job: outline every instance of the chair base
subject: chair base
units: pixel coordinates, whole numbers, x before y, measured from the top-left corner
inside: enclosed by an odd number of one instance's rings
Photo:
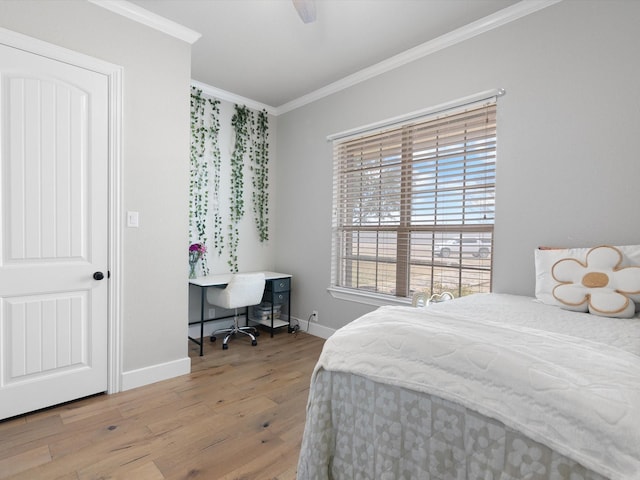
[[[216,339],[216,335],[224,334],[225,336],[222,343],[222,349],[228,349],[228,343],[230,338],[238,333],[243,334],[251,338],[251,346],[256,346],[257,342],[256,337],[258,334],[257,330],[253,327],[242,327],[238,326],[237,317],[234,320],[234,324],[232,327],[218,330],[214,331],[211,335],[210,339],[213,343]]]

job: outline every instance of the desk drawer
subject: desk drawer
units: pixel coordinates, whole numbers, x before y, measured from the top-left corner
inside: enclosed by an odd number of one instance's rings
[[[290,290],[290,284],[291,278],[282,278],[278,279],[271,280],[267,282],[267,290],[275,292],[286,292]]]
[[[279,292],[265,291],[262,300],[264,302],[269,303],[273,302],[275,306],[275,304],[287,304],[289,301],[289,291]]]
[[[289,292],[274,292],[273,294],[273,298],[274,304],[283,304],[288,303],[289,299]]]

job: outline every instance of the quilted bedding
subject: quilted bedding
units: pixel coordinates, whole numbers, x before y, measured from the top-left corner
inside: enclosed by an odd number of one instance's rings
[[[350,478],[438,478],[528,479],[583,478],[640,479],[640,323],[638,319],[609,319],[560,310],[525,297],[489,294],[472,296],[420,309],[405,307],[382,307],[340,329],[328,340],[314,372],[298,472],[298,479]]]

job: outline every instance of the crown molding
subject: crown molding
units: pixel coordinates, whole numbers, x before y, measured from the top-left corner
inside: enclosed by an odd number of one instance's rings
[[[462,42],[560,2],[561,0],[522,0],[516,4],[396,55],[341,79],[326,86],[277,107],[272,106],[193,80],[192,84],[207,94],[223,100],[245,105],[256,110],[266,110],[269,114],[277,116],[291,111],[412,62],[448,47]],[[156,29],[192,44],[200,38],[201,34],[129,2],[125,0],[87,0],[90,2],[135,21]]]
[[[161,16],[151,12],[137,5],[125,0],[87,0],[91,3],[137,22],[167,34],[191,44],[195,43],[201,37],[201,33],[195,31]]]
[[[459,28],[430,41],[424,43],[339,80],[308,94],[286,103],[276,108],[276,115],[283,114],[382,74],[390,71],[448,47],[464,41],[562,1],[563,0],[523,0],[513,5],[481,19]]]
[[[268,114],[277,115],[277,110],[276,108],[248,98],[212,86],[195,80],[191,80],[191,85],[199,89],[204,93],[215,98],[238,104],[241,104],[255,110],[266,110]]]

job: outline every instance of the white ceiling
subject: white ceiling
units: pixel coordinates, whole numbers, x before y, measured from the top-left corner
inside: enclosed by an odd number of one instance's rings
[[[470,24],[477,25],[496,17],[502,9],[517,9],[518,0],[316,0],[317,20],[305,25],[299,18],[291,0],[130,0],[133,4],[203,34],[192,46],[192,79],[202,83],[274,108],[280,108],[383,62],[389,62],[391,58],[439,38],[444,38]],[[549,0],[536,1],[524,0],[521,4],[549,4]]]

